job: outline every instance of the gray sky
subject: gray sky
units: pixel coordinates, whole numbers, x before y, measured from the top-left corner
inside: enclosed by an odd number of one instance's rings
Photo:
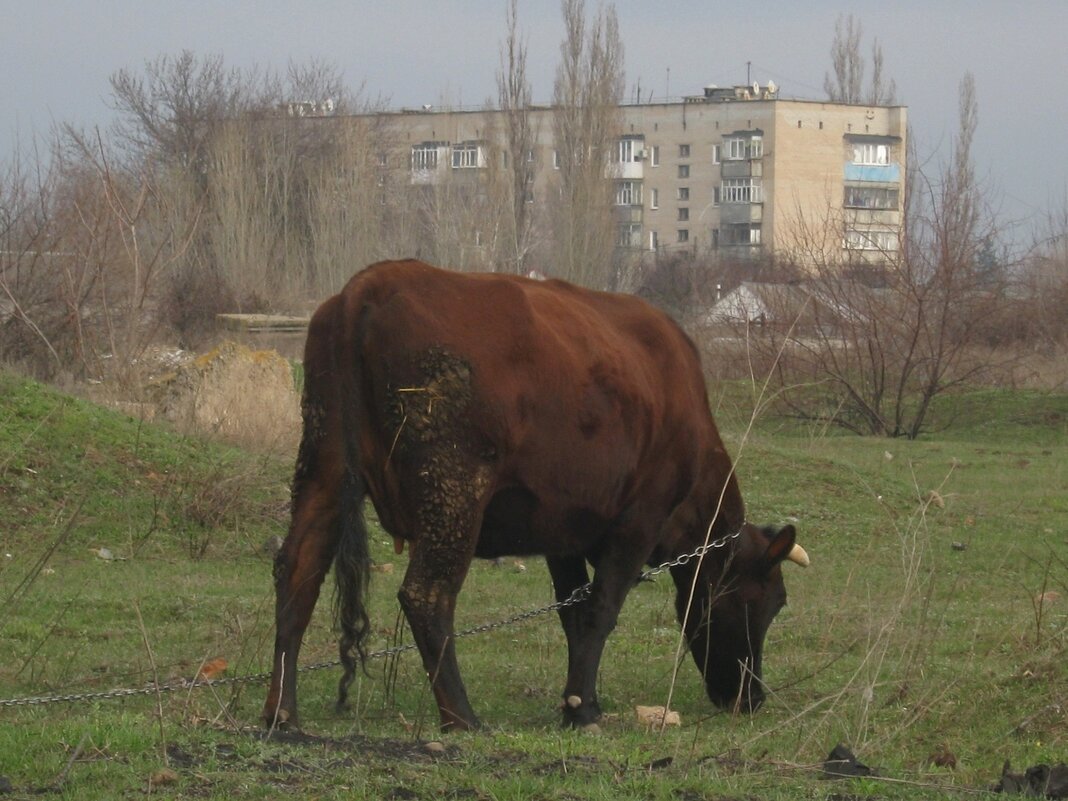
[[[820,99],[835,21],[839,13],[853,13],[863,24],[865,49],[877,36],[884,50],[887,74],[896,80],[900,100],[909,106],[913,136],[921,157],[943,158],[956,127],[958,82],[967,70],[975,75],[980,112],[974,156],[1004,224],[1016,227],[1016,240],[1027,239],[1049,205],[1063,209],[1068,188],[1068,104],[1061,88],[1068,73],[1068,2],[1061,0],[887,0],[847,4],[830,0],[725,2],[616,0],[625,50],[628,96],[640,81],[643,97],[699,93],[705,84],[745,83],[747,62],[752,62],[752,80],[775,80],[784,95]],[[108,76],[122,67],[140,70],[146,61],[183,50],[222,54],[228,66],[284,69],[289,60],[305,62],[314,57],[338,65],[353,88],[363,83],[369,95],[383,95],[396,107],[446,102],[477,105],[496,95],[495,78],[507,0],[412,0],[271,2],[183,0],[0,0],[0,108],[0,160],[8,161],[17,144],[24,150],[57,120],[83,126],[108,124]],[[563,29],[556,0],[520,0],[520,24],[526,36],[535,100],[548,102]]]

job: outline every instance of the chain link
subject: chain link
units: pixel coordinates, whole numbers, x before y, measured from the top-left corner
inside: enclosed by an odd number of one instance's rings
[[[180,680],[138,688],[128,688],[94,692],[8,699],[0,699],[0,708],[84,702],[167,693],[204,687],[216,687],[264,681],[271,677],[270,671],[250,675],[214,679]],[[577,588],[566,598],[533,610],[529,610],[499,621],[477,625],[455,634],[455,638],[484,633],[520,623],[560,609],[576,605],[586,600],[592,592],[592,581]],[[683,566],[715,549],[721,548],[741,536],[744,524],[737,531],[701,546],[689,553],[682,554],[642,573],[638,580],[647,580],[674,567]],[[414,642],[366,654],[368,659],[392,657],[417,648]],[[313,672],[338,666],[341,660],[332,660],[299,667],[299,672]]]

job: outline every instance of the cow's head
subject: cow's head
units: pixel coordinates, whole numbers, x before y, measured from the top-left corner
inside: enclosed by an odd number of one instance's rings
[[[784,559],[807,567],[809,557],[795,541],[796,531],[790,524],[777,531],[771,527],[760,528],[746,522],[734,546],[711,552],[702,559],[695,583],[693,570],[677,575],[677,611],[695,661],[705,680],[708,695],[717,706],[754,712],[762,703],[765,695],[762,684],[762,651],[766,633],[773,619],[787,600],[781,569]]]

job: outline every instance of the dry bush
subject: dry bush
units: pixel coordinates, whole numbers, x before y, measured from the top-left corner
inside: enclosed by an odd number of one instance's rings
[[[295,449],[300,429],[299,401],[289,363],[274,351],[254,351],[240,344],[225,342],[216,348],[184,365],[161,382],[158,389],[160,414],[187,433],[205,434],[254,449]]]
[[[1002,346],[996,349],[975,349],[971,356],[976,362],[995,366],[987,370],[984,377],[987,384],[996,387],[1050,391],[1068,391],[1068,347],[1047,349],[1035,347],[1034,343],[1020,342]]]
[[[180,349],[196,350],[204,346],[218,329],[217,314],[231,312],[237,307],[232,290],[222,277],[211,271],[188,269],[180,269],[172,275],[163,292],[160,305],[162,319],[174,336]]]

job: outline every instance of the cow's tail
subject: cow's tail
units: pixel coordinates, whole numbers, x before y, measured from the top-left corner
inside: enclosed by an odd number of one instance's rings
[[[336,585],[334,612],[336,626],[340,632],[339,655],[344,671],[339,681],[337,707],[343,709],[356,671],[358,656],[361,667],[367,658],[365,642],[370,626],[367,610],[367,601],[370,570],[369,538],[362,507],[367,491],[361,468],[358,441],[359,420],[362,415],[361,365],[357,360],[336,367],[348,372],[342,373],[343,435],[345,439],[345,461],[341,492],[340,538],[334,566]],[[352,351],[358,354],[360,345],[354,341]],[[350,383],[345,379],[351,375],[356,379]]]

